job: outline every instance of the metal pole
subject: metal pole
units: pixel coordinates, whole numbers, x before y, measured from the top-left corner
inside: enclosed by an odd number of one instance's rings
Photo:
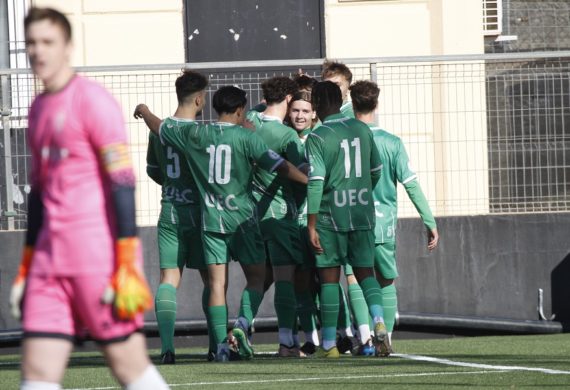
[[[370,66],[370,80],[376,83],[377,83],[378,77],[378,65],[376,62],[372,62],[369,66]],[[379,127],[380,123],[379,124],[380,116],[379,111],[377,108],[375,116],[375,122]]]
[[[2,213],[7,216],[8,230],[14,230],[15,226],[14,218],[13,189],[12,162],[11,140],[10,133],[10,122],[9,118],[11,113],[10,95],[9,90],[10,88],[9,75],[0,75],[0,89],[1,91],[0,110],[3,132],[4,156],[5,173],[6,203],[6,210]]]

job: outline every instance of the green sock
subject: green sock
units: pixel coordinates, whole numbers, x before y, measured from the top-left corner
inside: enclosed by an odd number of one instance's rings
[[[175,351],[173,343],[177,308],[176,297],[176,289],[172,284],[163,283],[159,285],[155,298],[155,311],[162,348],[162,353],[169,351],[173,352]]]
[[[242,294],[239,313],[238,317],[244,317],[248,322],[248,326],[251,326],[252,322],[256,315],[263,298],[263,294],[251,289],[245,288]]]
[[[359,327],[362,325],[368,324],[369,315],[368,311],[368,307],[362,290],[359,285],[360,284],[355,283],[348,286],[348,290],[350,302],[353,312],[357,326]]]
[[[361,281],[360,284],[369,309],[370,314],[375,322],[383,318],[382,301],[382,295],[380,286],[378,282],[374,277],[370,276]]]
[[[227,337],[227,309],[225,305],[218,306],[209,306],[208,309],[209,317],[211,322],[211,326],[213,331],[214,339],[215,344],[217,345],[225,341]]]
[[[313,298],[310,292],[306,291],[304,292],[296,293],[297,308],[297,312],[299,320],[301,327],[304,332],[311,332],[317,328],[316,319],[316,309]]]
[[[343,287],[339,283],[339,309],[338,328],[342,331],[343,335],[347,328],[351,328],[352,322],[351,324],[350,309],[346,298],[346,294]]]
[[[214,336],[214,331],[212,327],[210,318],[209,317],[208,307],[209,303],[210,291],[209,287],[205,286],[202,295],[202,308],[204,312],[207,322],[208,335],[209,343],[209,351],[216,351],[217,347]]]
[[[323,283],[321,286],[321,292],[320,296],[321,308],[322,336],[324,348],[328,350],[328,346],[324,344],[332,343],[336,344],[336,333],[339,310],[339,283]],[[326,340],[329,343],[325,343]]]
[[[292,282],[282,281],[275,282],[274,304],[278,321],[278,327],[281,329],[291,329],[292,331],[295,322],[296,312],[296,302],[294,288]]]
[[[396,287],[393,283],[381,289],[382,295],[382,308],[383,306],[385,324],[388,332],[392,332],[394,327],[397,310],[397,296]]]

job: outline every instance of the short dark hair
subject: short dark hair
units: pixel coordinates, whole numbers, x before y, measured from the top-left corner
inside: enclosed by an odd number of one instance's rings
[[[350,88],[350,94],[353,106],[355,112],[366,114],[373,111],[377,107],[380,90],[375,82],[362,80],[354,83]]]
[[[322,66],[322,79],[333,77],[337,75],[342,75],[351,85],[353,76],[351,71],[345,64],[338,62],[326,60]]]
[[[296,83],[288,77],[279,76],[268,79],[262,82],[261,86],[263,93],[263,97],[268,105],[282,102],[286,97],[288,95],[292,95],[296,92],[298,88]]]
[[[71,25],[67,17],[62,13],[52,8],[47,8],[31,7],[28,12],[24,20],[24,25],[26,32],[31,23],[38,22],[44,20],[48,20],[57,25],[63,30],[66,42],[71,41],[72,37],[72,30]]]
[[[321,109],[321,111],[323,107],[328,107],[338,109],[342,106],[343,100],[341,91],[339,86],[334,83],[330,81],[322,81],[317,83],[314,87],[312,91],[312,102],[314,109]]]
[[[214,108],[218,115],[224,114],[230,114],[235,113],[237,109],[245,107],[247,103],[246,92],[238,87],[232,86],[223,86],[216,91],[213,96],[212,101],[213,108]]]
[[[304,74],[296,74],[293,79],[296,83],[298,87],[298,90],[307,91],[311,91],[314,86],[317,82],[317,80],[311,77]]]
[[[177,78],[175,83],[177,99],[180,104],[184,103],[184,102],[188,97],[197,92],[204,90],[208,85],[208,80],[205,76],[200,73],[194,71],[188,70],[183,70],[183,73]]]

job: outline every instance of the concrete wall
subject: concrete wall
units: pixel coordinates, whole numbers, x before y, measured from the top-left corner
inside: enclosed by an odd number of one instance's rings
[[[478,0],[410,0],[388,1],[362,1],[356,2],[337,0],[325,0],[325,29],[327,54],[328,58],[404,56],[438,55],[451,54],[474,54],[483,52],[482,20],[482,2]]]
[[[438,218],[442,243],[435,253],[428,253],[422,223],[416,219],[403,219],[399,221],[398,258],[401,277],[398,281],[400,311],[473,316],[486,316],[536,320],[537,288],[544,288],[546,316],[555,313],[557,320],[570,321],[570,245],[567,233],[570,229],[570,214],[533,214],[529,215],[509,215]],[[18,328],[19,324],[8,315],[8,298],[10,286],[18,265],[23,236],[22,232],[0,233],[0,329]],[[178,297],[179,319],[203,319],[201,304],[202,284],[197,272],[186,270]],[[145,270],[154,291],[158,281],[156,230],[153,226],[140,229],[145,249],[146,266]],[[241,291],[245,282],[238,265],[231,263],[228,295],[231,317],[237,313]],[[272,301],[273,290],[269,290],[260,309],[260,316],[274,316]],[[154,320],[154,313],[147,313],[147,320]]]
[[[71,20],[74,36],[75,48],[73,62],[74,66],[114,65],[160,63],[184,63],[184,38],[182,0],[120,0],[32,0],[35,6],[51,6],[65,13]]]

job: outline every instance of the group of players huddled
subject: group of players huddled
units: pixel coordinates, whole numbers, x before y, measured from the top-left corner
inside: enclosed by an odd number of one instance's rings
[[[343,63],[326,61],[323,65],[321,82],[300,72],[293,77],[273,77],[262,82],[263,101],[248,112],[246,92],[236,86],[223,86],[213,93],[212,105],[218,116],[217,122],[205,124],[196,121],[206,104],[207,76],[186,69],[175,82],[178,106],[173,116],[161,120],[142,103],[135,108],[134,117],[143,119],[151,131],[147,155],[147,174],[163,188],[158,227],[158,239],[161,279],[155,298],[155,309],[162,345],[162,364],[175,363],[174,333],[177,308],[176,293],[184,267],[199,270],[203,281],[202,307],[207,320],[209,340],[208,359],[218,361],[250,359],[254,356],[251,340],[254,320],[266,291],[274,283],[274,305],[277,316],[280,358],[318,356],[336,359],[341,353],[385,357],[392,353],[391,336],[397,311],[397,300],[394,280],[398,275],[396,263],[397,182],[402,183],[427,228],[429,250],[436,248],[439,237],[434,219],[400,139],[375,125],[379,88],[373,81],[358,81],[353,84],[351,70]],[[232,260],[239,262],[246,279],[237,319],[229,333],[226,299],[228,280],[228,262]],[[348,295],[339,282],[341,271],[346,275]],[[305,342],[301,347],[297,332],[299,328],[305,333]]]
[[[312,355],[334,358],[349,350],[354,354],[388,356],[392,351],[390,338],[396,314],[396,290],[395,233],[397,214],[396,183],[402,183],[428,229],[428,250],[436,248],[439,237],[434,220],[400,139],[373,125],[380,89],[371,81],[352,82],[351,71],[342,63],[326,62],[320,83],[306,76],[270,78],[262,83],[264,103],[246,113],[246,93],[236,86],[223,86],[213,94],[212,105],[219,117],[215,123],[201,124],[195,120],[206,104],[207,77],[187,70],[175,81],[179,105],[173,116],[161,121],[144,105],[137,106],[134,113],[152,129],[148,151],[148,175],[162,186],[162,206],[158,226],[161,279],[154,301],[162,344],[162,363],[175,363],[173,339],[176,314],[176,293],[184,266],[200,270],[204,285],[202,304],[208,322],[209,360],[252,359],[251,329],[260,304],[270,284],[275,284],[274,303],[279,325],[279,357],[300,357]],[[75,340],[89,336],[100,346],[115,378],[127,390],[169,389],[149,358],[142,329],[144,311],[152,308],[152,295],[142,271],[142,252],[135,219],[135,180],[121,108],[111,94],[98,84],[76,74],[71,65],[72,31],[70,22],[59,10],[31,7],[25,19],[26,49],[34,75],[43,83],[44,91],[35,98],[29,111],[27,140],[31,156],[31,188],[28,198],[28,227],[20,265],[10,293],[10,310],[23,323],[21,390],[59,390]],[[238,319],[229,333],[226,297],[229,260],[239,261],[248,282],[242,294]],[[348,281],[348,298],[339,283],[341,267]],[[301,347],[296,333],[299,326],[305,334],[305,344]],[[354,113],[348,98],[349,88]]]

